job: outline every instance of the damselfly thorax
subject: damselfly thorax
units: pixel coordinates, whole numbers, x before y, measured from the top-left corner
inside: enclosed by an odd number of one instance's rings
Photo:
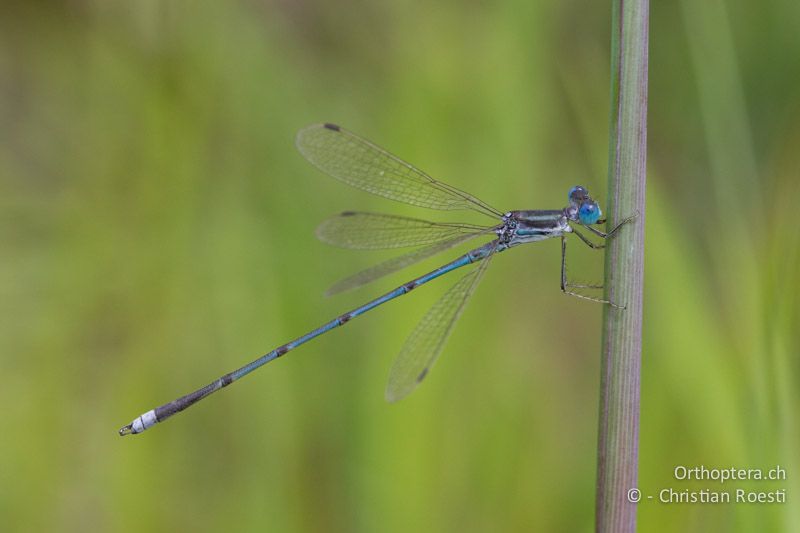
[[[500,241],[508,247],[512,247],[521,244],[530,243],[561,236],[572,231],[567,216],[566,210],[524,210],[507,212],[503,217],[504,224],[498,229],[497,234]]]

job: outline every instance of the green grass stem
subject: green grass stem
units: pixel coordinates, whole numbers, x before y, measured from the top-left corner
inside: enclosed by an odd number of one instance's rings
[[[598,532],[630,533],[636,529],[636,504],[629,501],[629,490],[637,487],[642,318],[645,202],[648,38],[649,0],[614,0],[612,29],[611,94],[608,213],[609,228],[630,215],[637,214],[635,221],[623,227],[615,238],[607,243],[605,274],[606,298],[625,307],[621,310],[607,305],[604,313],[599,421],[596,526]]]

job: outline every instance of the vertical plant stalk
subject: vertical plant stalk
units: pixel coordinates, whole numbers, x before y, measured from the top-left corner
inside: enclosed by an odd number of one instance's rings
[[[634,221],[621,228],[618,234],[607,242],[605,273],[606,298],[624,307],[620,309],[609,306],[604,310],[598,443],[598,471],[596,499],[596,531],[604,533],[634,532],[636,528],[636,504],[629,500],[629,490],[637,488],[640,388],[645,202],[649,0],[613,0],[612,38],[608,216],[609,228],[634,213]]]

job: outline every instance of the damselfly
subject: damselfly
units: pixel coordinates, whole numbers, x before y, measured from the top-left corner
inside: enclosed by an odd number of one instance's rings
[[[600,207],[582,186],[575,186],[568,192],[568,206],[558,210],[530,210],[502,212],[469,194],[435,179],[368,141],[333,124],[308,126],[297,134],[297,146],[302,155],[320,170],[356,188],[390,199],[421,207],[439,210],[471,210],[495,219],[493,225],[479,225],[432,222],[408,217],[361,212],[345,212],[322,223],[317,232],[318,237],[325,242],[351,249],[378,249],[422,247],[356,274],[335,284],[329,292],[335,293],[360,286],[478,237],[491,237],[490,241],[422,276],[412,280],[372,300],[273,350],[252,362],[189,394],[147,412],[119,430],[120,435],[139,433],[177,413],[298,346],[430,281],[458,268],[476,263],[478,265],[448,289],[426,314],[409,337],[390,370],[386,394],[387,401],[396,401],[406,396],[423,380],[441,352],[448,336],[495,254],[518,245],[561,237],[561,289],[564,293],[618,307],[610,301],[578,293],[572,289],[599,289],[599,285],[576,285],[568,282],[566,272],[566,235],[573,233],[591,248],[603,248],[577,230],[578,226],[605,240],[633,217],[624,220],[607,233],[591,226],[603,223]]]

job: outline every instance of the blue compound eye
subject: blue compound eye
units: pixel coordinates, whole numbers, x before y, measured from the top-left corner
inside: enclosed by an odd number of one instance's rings
[[[598,205],[592,201],[587,201],[581,205],[578,216],[581,224],[588,225],[595,224],[600,218],[602,214]]]
[[[588,191],[584,187],[580,186],[575,186],[569,191],[568,198],[568,202],[572,205],[578,205],[585,200],[589,198]]]

